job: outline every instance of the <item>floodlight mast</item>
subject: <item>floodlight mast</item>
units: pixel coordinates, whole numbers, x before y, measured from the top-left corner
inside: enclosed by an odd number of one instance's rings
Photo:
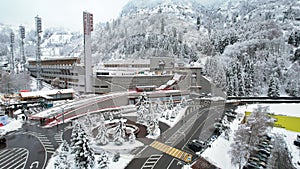
[[[25,31],[25,27],[23,26],[19,26],[20,36],[21,44],[20,42],[21,46],[20,48],[21,58],[21,62],[22,70],[25,71],[25,65],[26,61],[24,47]]]
[[[92,65],[91,46],[91,33],[93,30],[93,14],[92,14],[88,12],[83,12],[83,19],[84,37],[84,55],[85,73],[85,93],[91,93],[92,91],[92,86],[91,82],[92,76]]]
[[[15,64],[14,59],[14,38],[15,36],[13,32],[11,32],[10,35],[10,50],[11,54],[10,63],[10,72],[13,73],[14,73]]]
[[[37,42],[36,46],[37,44],[36,51],[36,68],[37,90],[41,90],[42,89],[41,68],[41,49],[40,47],[41,41],[42,25],[41,18],[38,16],[35,17],[36,27],[36,32]]]

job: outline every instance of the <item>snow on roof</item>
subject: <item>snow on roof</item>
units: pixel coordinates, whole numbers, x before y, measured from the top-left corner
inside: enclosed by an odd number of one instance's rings
[[[105,64],[120,64],[118,65],[125,64],[150,64],[150,59],[130,59],[128,60],[112,60],[102,63]]]
[[[25,92],[20,92],[20,96],[23,97],[40,97],[49,98],[49,95],[62,94],[70,93],[74,93],[76,92],[72,89],[57,89],[55,90],[51,90],[41,91]]]

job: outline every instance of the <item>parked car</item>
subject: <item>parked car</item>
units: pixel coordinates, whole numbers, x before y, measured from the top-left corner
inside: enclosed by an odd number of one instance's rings
[[[260,162],[259,158],[254,157],[250,157],[249,159],[249,163],[251,161],[256,162]]]
[[[263,135],[263,138],[268,140],[271,141],[271,139],[273,138],[268,135]]]
[[[264,149],[268,151],[272,150],[271,149],[269,146],[259,145],[256,147],[259,149]]]
[[[2,144],[6,143],[6,138],[4,137],[6,133],[4,129],[3,131],[1,128],[0,133],[0,144]]]
[[[246,164],[246,168],[249,169],[254,169],[252,168],[256,169],[259,169],[260,167],[257,163],[253,162],[249,162]]]
[[[5,139],[4,135],[0,134],[0,144],[2,144],[6,143],[6,137]]]
[[[190,148],[192,151],[197,152],[203,150],[201,149],[205,147],[205,142],[197,140],[192,140],[189,144],[188,142],[188,146],[187,144],[188,148]]]
[[[259,160],[264,162],[267,163],[268,159],[268,157],[264,156],[263,156],[260,154],[256,154],[251,157],[255,157],[259,159]]]
[[[300,146],[300,141],[298,140],[294,140],[294,145],[298,146],[299,148]]]
[[[263,153],[258,153],[258,155],[262,156],[261,157],[269,159],[267,158],[270,157],[265,154]]]
[[[261,154],[264,154],[269,157],[270,155],[270,151],[264,149],[260,149],[257,151]]]
[[[268,167],[267,166],[267,163],[261,161],[261,162],[258,163],[258,165],[264,168]]]

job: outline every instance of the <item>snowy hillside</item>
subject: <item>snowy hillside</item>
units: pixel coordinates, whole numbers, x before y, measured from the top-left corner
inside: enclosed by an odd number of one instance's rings
[[[281,95],[288,95],[295,96],[299,95],[299,67],[300,49],[297,50],[300,40],[298,32],[300,15],[300,6],[297,0],[279,1],[272,0],[262,1],[256,0],[246,1],[234,0],[218,1],[213,1],[208,5],[196,0],[179,0],[173,1],[167,0],[161,1],[155,0],[145,1],[131,0],[124,8],[120,17],[112,22],[104,24],[98,24],[93,37],[93,53],[95,63],[102,60],[136,58],[160,57],[165,56],[183,60],[187,63],[194,61],[207,60],[205,72],[217,86],[227,91],[228,95],[238,96],[269,95],[277,97]]]
[[[82,52],[82,46],[83,42],[81,34],[67,31],[63,28],[43,28],[41,49],[42,51],[42,58],[56,56],[80,56]],[[10,56],[10,34],[12,31],[15,35],[14,42],[14,51],[15,59],[18,59],[20,56],[20,39],[19,26],[11,25],[0,24],[0,60],[7,60]],[[25,54],[27,58],[35,58],[36,42],[35,28],[31,25],[23,25],[25,28],[25,38],[24,42]]]
[[[227,91],[228,96],[245,96],[268,95],[274,97],[282,95],[299,96],[300,92],[300,68],[299,64],[300,58],[300,2],[296,0],[287,0],[283,1],[269,0],[264,1],[256,0],[215,0],[211,1],[195,0],[132,0],[125,5],[119,17],[111,22],[95,24],[92,34],[92,49],[93,63],[97,64],[104,60],[145,58],[156,57],[171,57],[186,63],[206,61],[204,73],[219,87]],[[83,57],[83,39],[80,33],[71,33],[62,29],[43,28],[42,47],[42,58],[49,57],[72,56]],[[9,35],[12,30],[16,33],[15,48],[16,56],[19,56],[18,27],[13,28],[9,26],[0,24],[0,60],[9,56]],[[31,28],[26,28],[25,51],[27,57],[35,58],[35,31]]]

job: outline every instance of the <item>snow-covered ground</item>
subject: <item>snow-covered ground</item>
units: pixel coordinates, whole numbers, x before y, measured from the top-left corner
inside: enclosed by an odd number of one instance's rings
[[[135,140],[132,142],[126,141],[121,144],[123,145],[117,145],[113,142],[109,142],[107,145],[103,145],[99,146],[94,140],[90,142],[90,148],[94,150],[93,151],[95,154],[95,159],[99,158],[101,153],[105,152],[108,156],[109,157],[108,162],[108,168],[114,169],[117,168],[125,168],[130,161],[135,157],[131,153],[131,151],[136,148],[140,147],[144,145],[143,143],[137,140]],[[46,169],[54,169],[54,163],[58,154],[60,153],[60,148],[58,148],[55,153],[49,161],[47,165]],[[116,162],[113,161],[113,158],[116,153],[120,153],[120,157],[118,161]],[[112,121],[105,121],[105,123],[112,123]],[[116,119],[113,121],[118,122]],[[97,166],[93,167],[97,169]],[[127,121],[124,118],[125,122]]]
[[[238,167],[231,164],[231,157],[229,153],[228,152],[230,149],[230,144],[232,144],[233,143],[234,133],[233,131],[237,130],[239,124],[242,119],[243,118],[237,118],[231,123],[230,124],[230,128],[231,132],[229,134],[229,140],[227,140],[225,139],[225,135],[223,132],[211,145],[211,147],[206,149],[201,155],[203,157],[213,164],[223,169],[233,169],[238,168]],[[238,114],[243,113],[243,110],[239,109],[237,111]],[[242,117],[244,116],[239,116]]]
[[[135,156],[127,153],[120,153],[120,157],[118,161],[116,162],[113,161],[113,158],[114,154],[112,153],[108,153],[109,158],[107,167],[109,168],[107,169],[120,169],[125,168],[128,164],[134,157]],[[57,154],[53,155],[54,158],[51,158],[48,162],[46,168],[47,169],[55,169],[54,164],[55,162],[55,156]],[[95,155],[95,159],[99,159],[99,155]]]
[[[230,125],[231,131],[229,135],[229,140],[226,140],[223,133],[219,138],[212,143],[211,148],[207,148],[202,154],[202,156],[215,165],[223,169],[235,169],[239,167],[231,164],[231,156],[228,152],[230,151],[230,146],[233,142],[234,135],[234,131],[238,128],[238,124],[240,123],[241,118],[234,120]],[[300,155],[299,148],[292,144],[295,139],[298,133],[290,131],[280,128],[273,128],[272,132],[284,135],[284,138],[287,144],[289,152],[291,152],[292,157],[292,161],[295,167],[300,167],[300,166],[296,163],[300,161]],[[270,112],[276,114],[291,116],[300,117],[300,104],[258,104],[264,106],[270,106]],[[257,104],[252,104],[254,105],[239,106],[236,111],[239,114],[243,115],[245,111],[251,111],[259,105]],[[300,123],[299,126],[300,128]]]
[[[173,127],[177,122],[181,120],[184,115],[186,111],[187,107],[183,107],[185,108],[179,108],[178,112],[175,118],[169,118],[168,121],[165,117],[161,117],[159,120],[159,121],[164,123],[171,127]],[[172,111],[175,111],[175,108],[171,110],[168,110],[164,113],[169,114],[169,117],[172,113]]]
[[[267,106],[269,107],[270,111],[270,113],[273,113],[277,115],[283,115],[296,117],[300,117],[300,104],[288,103],[283,103],[279,104],[255,104],[247,105],[239,108],[242,109],[245,111],[249,111],[250,112],[259,105],[264,107]]]
[[[15,131],[21,128],[22,128],[23,122],[21,118],[16,119],[10,118],[8,118],[8,121],[6,125],[1,127],[0,126],[0,130],[2,130],[1,132],[7,133],[10,132]]]

